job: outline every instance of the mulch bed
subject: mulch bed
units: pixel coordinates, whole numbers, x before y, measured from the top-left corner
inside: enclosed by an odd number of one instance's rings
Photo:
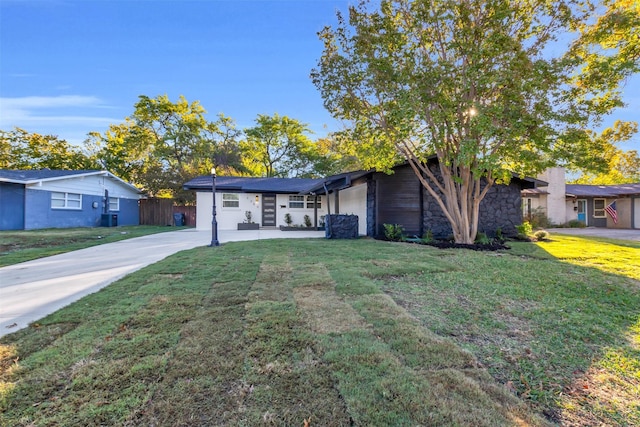
[[[452,248],[457,249],[467,249],[477,251],[493,251],[510,249],[510,247],[504,244],[500,243],[478,244],[463,244],[445,241],[434,241],[436,242],[424,243],[419,243],[442,249],[448,249]]]

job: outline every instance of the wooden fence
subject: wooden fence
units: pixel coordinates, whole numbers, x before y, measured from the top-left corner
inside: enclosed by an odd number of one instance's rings
[[[174,214],[179,213],[183,214],[185,219],[185,226],[195,227],[196,223],[196,206],[174,206],[174,200],[165,198],[148,198],[140,200],[139,209],[140,225],[174,225]]]

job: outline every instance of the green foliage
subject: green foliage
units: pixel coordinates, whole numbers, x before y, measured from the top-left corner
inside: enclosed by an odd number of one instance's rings
[[[340,13],[336,28],[326,27],[319,35],[324,44],[324,51],[311,78],[320,91],[326,107],[335,117],[354,123],[345,141],[364,167],[387,171],[402,160],[409,162],[425,187],[440,195],[436,199],[451,224],[456,242],[471,243],[477,231],[478,205],[493,182],[508,182],[511,171],[521,174],[535,174],[554,164],[563,162],[581,167],[597,168],[603,164],[597,153],[606,140],[598,139],[588,129],[619,105],[617,89],[624,76],[636,71],[639,61],[637,35],[637,11],[628,0],[628,11],[613,11],[605,23],[594,21],[592,9],[577,7],[572,0],[535,0],[531,2],[461,2],[453,0],[420,1],[398,0],[376,4],[366,1],[350,7],[346,18]],[[585,64],[605,68],[608,54],[626,72],[621,74],[584,71]],[[577,28],[585,34],[567,49],[557,48],[556,43]],[[438,156],[440,177],[423,164],[432,155]],[[611,27],[624,31],[614,33],[620,44],[613,43],[606,34]],[[594,44],[607,43],[607,49],[590,49]],[[613,1],[602,1],[606,7],[617,8]],[[479,184],[484,177],[489,185]]]
[[[305,227],[310,227],[312,226],[312,222],[310,216],[308,215],[304,215],[303,222]]]
[[[390,241],[400,241],[405,240],[404,229],[401,225],[397,224],[383,224],[385,238]]]
[[[603,163],[601,168],[594,169],[593,171],[587,171],[571,182],[575,184],[608,185],[640,182],[640,157],[636,150],[622,151],[614,144],[630,140],[637,131],[637,123],[624,123],[616,120],[613,127],[604,130],[599,138],[605,141],[593,146],[592,155],[598,158],[599,162]]]
[[[476,244],[480,244],[487,245],[492,243],[492,241],[485,233],[479,232],[476,237],[475,242]]]
[[[533,233],[533,228],[531,224],[527,220],[520,225],[516,226],[517,233],[520,238],[526,238]]]
[[[244,130],[246,137],[240,144],[242,152],[244,165],[253,176],[280,177],[307,177],[314,176],[314,165],[321,157],[316,146],[307,135],[310,131],[307,125],[288,117],[275,114],[273,116],[259,115],[256,121],[256,126]]]
[[[123,179],[141,187],[152,196],[166,195],[176,198],[180,202],[192,201],[194,193],[184,191],[181,186],[187,181],[197,176],[208,174],[214,165],[218,174],[235,174],[242,171],[238,141],[239,132],[230,118],[220,114],[215,122],[205,121],[205,109],[196,101],[190,103],[182,96],[174,103],[164,94],[155,98],[140,96],[132,116],[125,119],[124,123],[113,125],[102,135],[96,132],[90,133],[85,144],[104,167]]]
[[[526,219],[531,225],[532,229],[543,228],[548,228],[553,226],[552,222],[548,218],[546,214],[545,209],[540,207],[534,209],[531,213],[526,215]]]
[[[0,131],[0,169],[56,169],[69,170],[100,169],[100,165],[88,154],[78,147],[73,146],[53,135],[43,135],[32,133],[20,128],[15,128],[11,131]]]
[[[293,220],[290,213],[286,213],[284,216],[284,221],[287,226],[291,226],[293,222]]]
[[[431,243],[435,241],[433,234],[434,233],[430,230],[426,230],[421,239],[423,243]]]
[[[502,243],[506,240],[503,234],[502,228],[500,227],[498,227],[495,231],[495,237],[498,242]]]

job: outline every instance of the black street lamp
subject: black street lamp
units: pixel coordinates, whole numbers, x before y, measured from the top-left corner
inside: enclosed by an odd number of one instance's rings
[[[212,182],[212,197],[213,201],[212,208],[212,238],[209,247],[219,246],[220,244],[218,240],[217,231],[216,208],[216,173],[215,168],[211,168]]]

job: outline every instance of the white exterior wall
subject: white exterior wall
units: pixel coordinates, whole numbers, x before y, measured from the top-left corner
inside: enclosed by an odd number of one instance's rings
[[[289,208],[289,194],[278,194],[276,197],[276,226],[286,226],[284,219],[286,213],[290,213],[293,221],[292,225],[304,225],[304,216],[309,215],[313,225],[314,218],[314,208],[307,208],[307,195],[305,195],[305,208]],[[327,215],[327,199],[325,195],[319,196],[321,207],[317,210],[318,226],[320,226],[320,217]]]
[[[535,197],[530,197],[526,195],[522,197],[523,207],[523,215],[529,215],[529,199],[530,201],[530,206],[532,214],[536,209],[543,208],[546,214],[547,206],[547,194],[540,194]]]
[[[88,176],[72,177],[62,179],[58,179],[50,181],[44,181],[37,184],[29,185],[28,188],[32,190],[37,190],[57,192],[77,193],[81,194],[99,196],[104,196],[105,189],[108,190],[110,197],[133,199],[140,199],[142,196],[134,190],[118,181],[111,179],[106,176],[92,175]]]
[[[367,229],[367,209],[366,205],[367,197],[367,183],[362,184],[347,188],[339,192],[339,210],[341,214],[354,214],[358,216],[358,231],[360,235],[366,235]]]
[[[559,224],[563,224],[567,222],[566,194],[565,172],[564,168],[559,167],[556,167],[545,170],[538,178],[549,183],[548,187],[539,187],[542,189],[547,191],[546,204],[546,213],[547,217],[552,223]]]
[[[262,194],[254,193],[233,193],[239,195],[239,208],[223,208],[222,192],[216,192],[216,204],[217,212],[216,219],[219,230],[237,230],[237,224],[244,222],[246,218],[245,214],[246,210],[252,212],[252,222],[262,225]],[[304,221],[304,215],[309,215],[313,223],[314,217],[314,208],[306,208],[306,199],[305,202],[305,208],[289,208],[289,195],[279,193],[276,197],[276,226],[285,225],[284,219],[285,213],[290,213],[293,220],[293,225],[303,225]],[[199,230],[211,230],[212,214],[212,192],[196,192],[196,228]],[[318,209],[318,225],[320,225],[320,217],[327,214],[326,209],[326,197],[321,195],[321,209]],[[256,204],[256,196],[258,196],[258,201]]]
[[[578,220],[577,203],[574,199],[566,199],[565,202],[566,215],[565,219],[565,223],[566,223],[573,220]]]

